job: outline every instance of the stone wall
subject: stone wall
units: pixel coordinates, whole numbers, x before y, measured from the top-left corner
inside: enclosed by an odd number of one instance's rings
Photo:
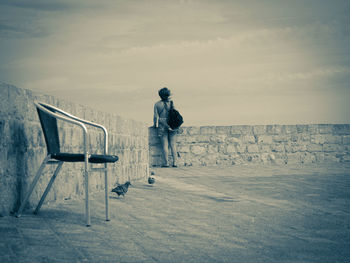
[[[350,124],[316,124],[314,125],[258,125],[250,126],[246,125],[224,126],[188,127],[183,127],[183,133],[178,136],[177,148],[180,155],[179,161],[179,165],[189,166],[196,165],[226,165],[256,163],[294,164],[322,162],[350,162]],[[161,165],[162,161],[161,156],[160,143],[154,128],[149,128],[150,155],[150,165],[155,166]]]
[[[146,124],[123,118],[114,114],[97,111],[91,108],[69,102],[52,96],[37,94],[31,91],[0,83],[0,150],[0,214],[7,214],[17,209],[24,194],[46,154],[46,145],[36,110],[33,101],[37,100],[45,102],[58,107],[78,117],[104,125],[109,133],[109,154],[119,155],[119,161],[114,164],[109,164],[110,183],[112,187],[117,182],[122,183],[128,180],[134,180],[145,178],[148,174],[149,164],[148,149],[148,132]],[[83,163],[65,163],[48,196],[47,201],[61,200],[80,197],[84,195],[83,173],[82,175]],[[61,151],[72,152],[82,152],[82,131],[79,127],[58,121],[60,141],[63,146]],[[36,205],[50,178],[56,165],[46,166],[45,172],[34,191],[30,199],[30,206]],[[89,127],[91,153],[103,153],[103,133],[98,129]],[[98,171],[90,174],[91,193],[104,189],[104,175]]]

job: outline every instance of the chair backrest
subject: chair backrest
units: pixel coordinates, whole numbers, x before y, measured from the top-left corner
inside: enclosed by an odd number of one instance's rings
[[[59,153],[60,151],[59,135],[58,134],[57,119],[41,109],[37,106],[37,110],[44,135],[46,143],[48,153],[51,154]],[[55,110],[48,105],[41,103],[37,103],[41,106],[54,113],[57,111]]]

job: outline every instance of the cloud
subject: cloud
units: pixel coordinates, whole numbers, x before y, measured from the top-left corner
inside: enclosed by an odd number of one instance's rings
[[[3,6],[3,8],[11,7],[15,7],[25,9],[29,9],[43,11],[49,11],[53,12],[60,11],[65,11],[70,10],[74,7],[78,7],[71,1],[56,1],[36,0],[7,0],[3,1],[0,1],[0,6]]]
[[[1,53],[0,77],[4,76],[17,85],[55,95],[63,95],[77,101],[137,118],[148,118],[148,110],[158,98],[156,92],[161,86],[167,86],[173,90],[178,104],[186,113],[188,121],[205,120],[200,114],[202,108],[212,109],[212,122],[219,118],[228,120],[227,113],[242,111],[245,119],[252,119],[266,109],[265,116],[273,116],[273,107],[260,100],[269,101],[285,114],[287,110],[283,103],[289,107],[301,101],[319,107],[321,101],[327,101],[324,94],[332,93],[336,97],[347,96],[347,92],[336,88],[349,83],[349,26],[343,24],[345,15],[339,11],[343,8],[343,4],[327,6],[325,2],[319,4],[313,1],[310,8],[299,2],[272,4],[267,1],[156,1],[36,1],[15,1],[2,5],[0,25],[0,48],[7,51]],[[298,107],[307,111],[311,106]]]

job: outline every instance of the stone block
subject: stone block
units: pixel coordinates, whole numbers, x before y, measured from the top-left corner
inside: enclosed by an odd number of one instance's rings
[[[188,145],[178,145],[177,148],[178,151],[184,153],[189,153],[190,151],[190,146]]]
[[[222,166],[233,165],[235,164],[234,160],[229,156],[220,156],[216,161],[216,165]]]
[[[205,166],[210,165],[215,165],[218,159],[219,159],[219,155],[217,154],[208,154],[201,158],[200,159],[201,164]]]
[[[21,120],[14,119],[10,121],[9,122],[9,130],[10,134],[9,138],[10,142],[9,145],[12,149],[13,154],[17,154],[26,152],[29,146],[28,144],[28,140],[26,132],[25,122]]]
[[[323,151],[326,152],[337,152],[344,151],[344,149],[343,145],[335,144],[324,144],[323,147]]]
[[[330,143],[341,144],[342,142],[342,136],[338,136],[329,134],[322,135],[324,136],[324,142],[326,143]]]
[[[253,134],[253,130],[252,126],[246,125],[233,125],[235,126],[231,126],[231,134],[234,135],[251,135]]]
[[[344,136],[342,137],[343,141],[343,144],[346,145],[350,145],[350,136]]]
[[[288,164],[296,164],[301,163],[301,154],[299,153],[287,153],[287,160]]]
[[[7,151],[5,150],[1,150],[0,153],[0,177],[4,175],[7,169],[7,161],[8,163],[7,155]]]
[[[247,146],[247,151],[250,153],[255,153],[259,152],[259,148],[258,145],[254,144],[251,144]]]
[[[200,127],[184,127],[184,133],[187,134],[192,135],[196,135],[200,134]]]
[[[267,153],[271,152],[271,148],[270,145],[266,144],[260,144],[259,147],[259,151],[262,153]]]
[[[337,144],[341,144],[342,142],[342,137],[338,135],[326,134],[314,134],[316,135],[311,135],[311,142],[317,144],[331,143]]]
[[[272,160],[269,160],[269,154],[267,153],[262,153],[260,156],[262,162],[264,163],[268,163]]]
[[[181,136],[177,136],[177,142],[181,144],[184,144],[188,142],[188,140],[187,136],[183,135],[179,135]],[[151,145],[155,144],[154,143],[154,141],[152,140],[153,143]],[[196,140],[192,141],[195,142],[195,141]],[[193,136],[192,138],[194,138]],[[160,141],[159,142],[160,144]]]
[[[316,162],[324,162],[325,158],[324,153],[322,152],[315,152],[314,154],[316,158]]]
[[[4,147],[8,144],[9,144],[10,137],[9,134],[8,120],[2,119],[0,119],[0,147]]]
[[[257,163],[261,162],[261,156],[258,154],[246,154],[244,157],[244,160],[245,158],[246,162],[253,163]]]
[[[231,144],[230,144],[226,146],[226,152],[229,153],[235,153],[236,151],[236,146]]]
[[[332,134],[333,130],[333,125],[331,124],[319,124],[318,127],[319,133],[322,134]]]
[[[286,134],[294,134],[298,133],[297,126],[295,125],[285,125],[285,130]]]
[[[311,135],[309,134],[301,134],[300,136],[300,140],[306,142],[310,142],[311,140]]]
[[[256,125],[254,126],[253,127],[253,134],[256,135],[261,135],[266,134],[266,125]]]
[[[247,150],[247,146],[243,144],[238,144],[240,145],[236,145],[236,152],[239,153],[245,153]]]
[[[191,153],[195,154],[196,155],[201,155],[207,152],[207,149],[205,145],[194,145],[190,147]]]
[[[306,152],[302,154],[301,157],[301,162],[306,164],[311,163],[317,162],[316,161],[316,157],[314,153],[310,153]]]
[[[231,130],[231,126],[217,126],[216,129],[216,133],[219,134],[226,134],[226,135],[230,134]]]
[[[227,136],[222,134],[220,135],[211,135],[210,138],[210,142],[213,143],[221,143],[225,142],[226,137]]]
[[[347,155],[343,156],[343,157],[341,161],[344,162],[348,162],[346,163],[350,162],[350,155]]]
[[[299,140],[299,136],[296,134],[292,134],[290,138],[290,141],[293,142],[297,142]]]
[[[324,135],[318,134],[313,134],[315,135],[311,135],[311,143],[316,144],[323,144],[325,143],[325,139]]]
[[[307,151],[307,144],[303,143],[293,143],[292,145],[291,143],[292,151],[293,152],[302,152]]]
[[[338,135],[350,135],[350,124],[337,124],[333,125],[333,134]]]
[[[289,135],[281,134],[279,135],[273,135],[272,138],[273,142],[279,142],[277,143],[286,142],[290,140],[290,136]]]
[[[262,136],[258,136],[257,141],[260,144],[272,144],[272,136],[266,135],[260,135]]]
[[[339,162],[340,160],[341,159],[337,158],[335,153],[324,153],[324,161],[327,162]]]
[[[283,165],[288,163],[287,155],[284,153],[279,152],[279,153],[278,152],[274,153],[274,155],[275,158],[270,162],[272,162],[279,165]]]
[[[0,96],[1,100],[0,107],[0,117],[3,118],[7,117],[8,116],[10,111],[11,103],[9,99],[9,89],[7,84],[1,83],[0,84]]]
[[[227,145],[225,144],[218,144],[218,152],[224,154],[226,154],[227,149]]]
[[[318,124],[309,124],[308,127],[308,133],[311,134],[319,134],[319,131]]]
[[[200,128],[200,134],[207,134],[211,135],[212,134],[216,134],[216,127],[214,126],[203,126],[201,127]]]
[[[282,144],[272,144],[271,147],[272,152],[284,152],[285,150],[284,145]]]
[[[196,144],[197,143],[207,143],[211,142],[212,135],[196,135],[197,136],[194,136]],[[193,142],[192,139],[191,141]]]
[[[243,135],[241,138],[241,139],[243,143],[248,143],[253,144],[257,141],[255,141],[255,136],[251,135]]]
[[[208,148],[208,153],[212,154],[213,153],[217,153],[218,151],[218,145],[210,145],[209,143]]]
[[[323,150],[322,145],[316,144],[308,144],[307,147],[307,151],[312,152],[321,152]]]
[[[296,125],[297,132],[300,133],[308,133],[308,129],[309,131],[308,126],[309,125]]]
[[[236,145],[242,142],[241,140],[235,137],[226,137],[225,142],[229,144],[233,144]]]
[[[284,134],[285,132],[285,127],[282,125],[267,125],[267,134],[272,135]]]
[[[292,153],[293,151],[292,144],[291,143],[287,143],[286,145],[285,143],[285,151],[288,153]]]

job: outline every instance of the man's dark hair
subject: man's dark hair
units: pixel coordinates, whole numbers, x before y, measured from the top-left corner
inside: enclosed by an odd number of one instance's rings
[[[164,101],[168,100],[168,99],[171,94],[170,90],[168,88],[164,87],[165,88],[160,89],[158,93],[162,101]]]

